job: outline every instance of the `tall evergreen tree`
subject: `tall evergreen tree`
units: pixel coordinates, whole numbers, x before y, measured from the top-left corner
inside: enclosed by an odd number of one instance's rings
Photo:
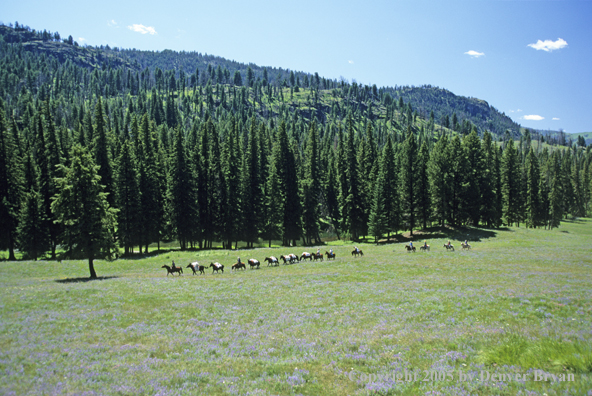
[[[407,220],[407,226],[412,236],[416,223],[416,215],[418,195],[417,192],[417,185],[414,179],[418,168],[417,155],[417,144],[415,136],[409,127],[407,138],[403,145],[400,156],[401,160],[400,176],[401,196],[401,200],[402,208]]]
[[[185,148],[183,134],[178,126],[175,130],[175,141],[171,153],[167,189],[168,213],[174,234],[180,245],[181,250],[185,250],[192,239],[193,235],[193,228],[199,224],[199,212],[193,191],[196,185]]]
[[[107,199],[110,207],[114,207],[115,203],[113,171],[109,154],[109,146],[102,102],[100,96],[95,107],[95,123],[94,132],[93,151],[95,159],[95,163],[99,166],[99,174],[101,177],[101,184],[105,187],[104,191],[107,195]]]
[[[8,249],[9,253],[9,260],[16,260],[14,252],[16,241],[16,233],[19,217],[19,212],[23,197],[23,176],[21,159],[16,156],[17,152],[11,135],[8,130],[5,118],[5,112],[3,100],[0,98],[0,222],[2,225],[0,228],[0,249]]]
[[[428,172],[428,165],[430,158],[429,150],[426,142],[423,142],[420,148],[418,157],[416,177],[417,189],[417,201],[418,215],[421,220],[422,227],[425,229],[430,219],[431,206],[430,195],[430,186]]]
[[[305,177],[302,181],[303,193],[303,219],[305,243],[311,245],[313,238],[317,244],[320,242],[319,229],[319,208],[321,187],[319,173],[319,148],[318,133],[316,121],[313,120],[310,124],[306,152]]]
[[[518,221],[520,198],[519,196],[520,192],[519,185],[521,182],[520,175],[518,169],[519,164],[518,162],[517,153],[514,147],[514,142],[510,139],[504,151],[503,155],[501,171],[501,176],[503,203],[503,207],[502,211],[503,215],[504,223],[511,226]]]
[[[49,249],[49,231],[46,226],[45,212],[43,206],[43,201],[39,193],[38,179],[36,165],[32,157],[31,153],[28,153],[25,168],[26,189],[25,200],[20,213],[20,219],[17,230],[17,236],[19,249],[27,256],[32,258],[36,261],[39,256]]]
[[[360,186],[355,146],[355,134],[352,114],[348,113],[347,125],[348,135],[345,155],[347,167],[347,177],[349,190],[345,201],[345,205],[342,211],[345,222],[345,228],[350,232],[353,241],[358,240],[365,225],[363,225],[363,203],[360,191]]]
[[[130,141],[124,141],[119,159],[117,179],[117,190],[116,203],[119,210],[118,215],[118,228],[117,232],[119,239],[119,243],[123,247],[126,254],[133,253],[133,246],[140,245],[141,225],[140,200],[140,190],[138,182],[138,173],[135,165],[136,159]]]
[[[57,179],[57,193],[54,197],[51,207],[57,221],[63,226],[64,232],[62,237],[64,246],[68,255],[75,256],[81,255],[88,258],[90,277],[97,278],[94,266],[94,259],[107,256],[111,257],[112,252],[116,250],[113,239],[112,230],[116,228],[116,209],[110,208],[98,174],[98,168],[89,152],[80,146],[74,146],[72,152],[71,165],[67,168],[60,164],[64,177]]]
[[[531,146],[526,160],[527,172],[527,185],[526,208],[526,227],[536,228],[542,224],[541,213],[540,190],[540,173],[539,162],[534,153],[534,152]]]
[[[466,168],[464,172],[466,179],[466,186],[464,190],[463,205],[468,220],[472,225],[477,226],[481,217],[482,203],[483,194],[482,189],[484,183],[483,178],[485,175],[485,163],[482,149],[482,145],[474,128],[471,133],[466,136],[463,141],[465,155],[467,159]]]
[[[438,221],[442,227],[448,219],[448,215],[449,189],[449,167],[450,167],[448,154],[448,139],[445,134],[437,142],[432,152],[428,166],[428,174],[430,182],[430,188],[433,218]]]

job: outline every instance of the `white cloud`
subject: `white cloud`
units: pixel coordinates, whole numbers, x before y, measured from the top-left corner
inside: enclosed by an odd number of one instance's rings
[[[78,40],[81,44],[83,42],[86,41],[86,39],[82,37],[79,37]]]
[[[545,41],[539,40],[536,43],[530,44],[527,45],[537,50],[542,50],[548,52],[566,47],[569,44],[564,40],[560,38],[559,37],[556,41],[546,40]]]
[[[554,117],[551,119],[555,121],[560,120],[560,118]]]
[[[539,121],[544,119],[545,118],[539,115],[526,115],[520,118],[523,118],[521,119],[535,121]]]
[[[127,27],[133,31],[138,32],[142,34],[146,34],[148,33],[152,35],[157,34],[157,33],[154,27],[149,26],[145,26],[141,24],[133,24]]]
[[[478,58],[485,55],[484,53],[475,51],[473,50],[471,50],[464,53],[474,58]]]
[[[348,60],[349,65],[350,64],[354,64],[354,61],[352,60]]]
[[[113,19],[107,22],[108,27],[109,26],[119,27],[116,25],[118,25],[116,21]]]

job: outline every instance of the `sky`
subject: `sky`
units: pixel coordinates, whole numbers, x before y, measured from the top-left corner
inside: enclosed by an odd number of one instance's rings
[[[97,2],[63,1],[0,0],[0,21],[6,24],[18,22],[37,30],[58,31],[63,38],[71,35],[80,44],[160,51],[166,49],[206,53],[241,62],[314,73],[333,79],[343,78],[365,84],[383,86],[428,84],[449,90],[455,94],[484,100],[525,127],[546,130],[564,130],[571,133],[592,131],[592,1],[490,1],[482,0],[460,1],[326,1],[318,0],[248,1],[230,0],[104,1]]]

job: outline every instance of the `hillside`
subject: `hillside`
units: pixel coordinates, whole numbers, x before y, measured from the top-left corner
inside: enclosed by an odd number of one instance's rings
[[[129,70],[136,72],[148,69],[156,76],[161,71],[172,71],[176,79],[187,80],[182,85],[193,86],[206,86],[209,80],[213,84],[234,84],[238,73],[240,81],[252,87],[257,83],[262,87],[270,85],[276,88],[314,88],[320,96],[325,97],[325,106],[315,107],[316,115],[324,120],[336,103],[334,89],[340,88],[342,97],[354,95],[359,108],[364,111],[368,106],[368,100],[383,104],[387,93],[397,102],[401,98],[405,103],[409,103],[414,112],[422,119],[428,119],[433,112],[434,124],[439,124],[447,128],[459,130],[463,127],[462,122],[469,122],[477,127],[480,133],[487,130],[499,136],[508,130],[517,138],[520,133],[520,126],[483,100],[455,95],[448,90],[427,85],[419,87],[409,86],[385,87],[351,84],[322,77],[318,73],[298,72],[288,69],[261,66],[241,63],[216,56],[197,52],[149,51],[103,47],[79,46],[70,39],[59,40],[59,33],[38,32],[22,25],[17,29],[7,26],[0,26],[0,33],[5,43],[16,45],[26,51],[53,57],[63,64],[69,61],[76,65],[90,70],[99,69],[121,69],[125,74]],[[458,126],[452,123],[455,117],[458,121]],[[467,131],[470,127],[466,123],[464,127]]]

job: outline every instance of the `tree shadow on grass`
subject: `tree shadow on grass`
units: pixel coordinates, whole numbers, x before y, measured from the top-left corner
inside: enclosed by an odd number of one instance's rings
[[[71,278],[61,279],[55,280],[55,282],[60,283],[80,283],[94,281],[99,281],[117,278],[119,278],[119,276],[99,276],[101,277],[93,278],[87,277]]]
[[[458,240],[462,241],[467,240],[470,242],[478,242],[487,239],[496,237],[498,232],[513,232],[512,230],[506,227],[491,229],[486,228],[464,227],[460,226],[456,227],[448,226],[442,227],[433,227],[420,230],[415,230],[412,236],[409,232],[401,234],[392,235],[390,241],[383,239],[379,240],[379,244],[396,243],[407,243],[411,241],[420,241],[436,239]]]

